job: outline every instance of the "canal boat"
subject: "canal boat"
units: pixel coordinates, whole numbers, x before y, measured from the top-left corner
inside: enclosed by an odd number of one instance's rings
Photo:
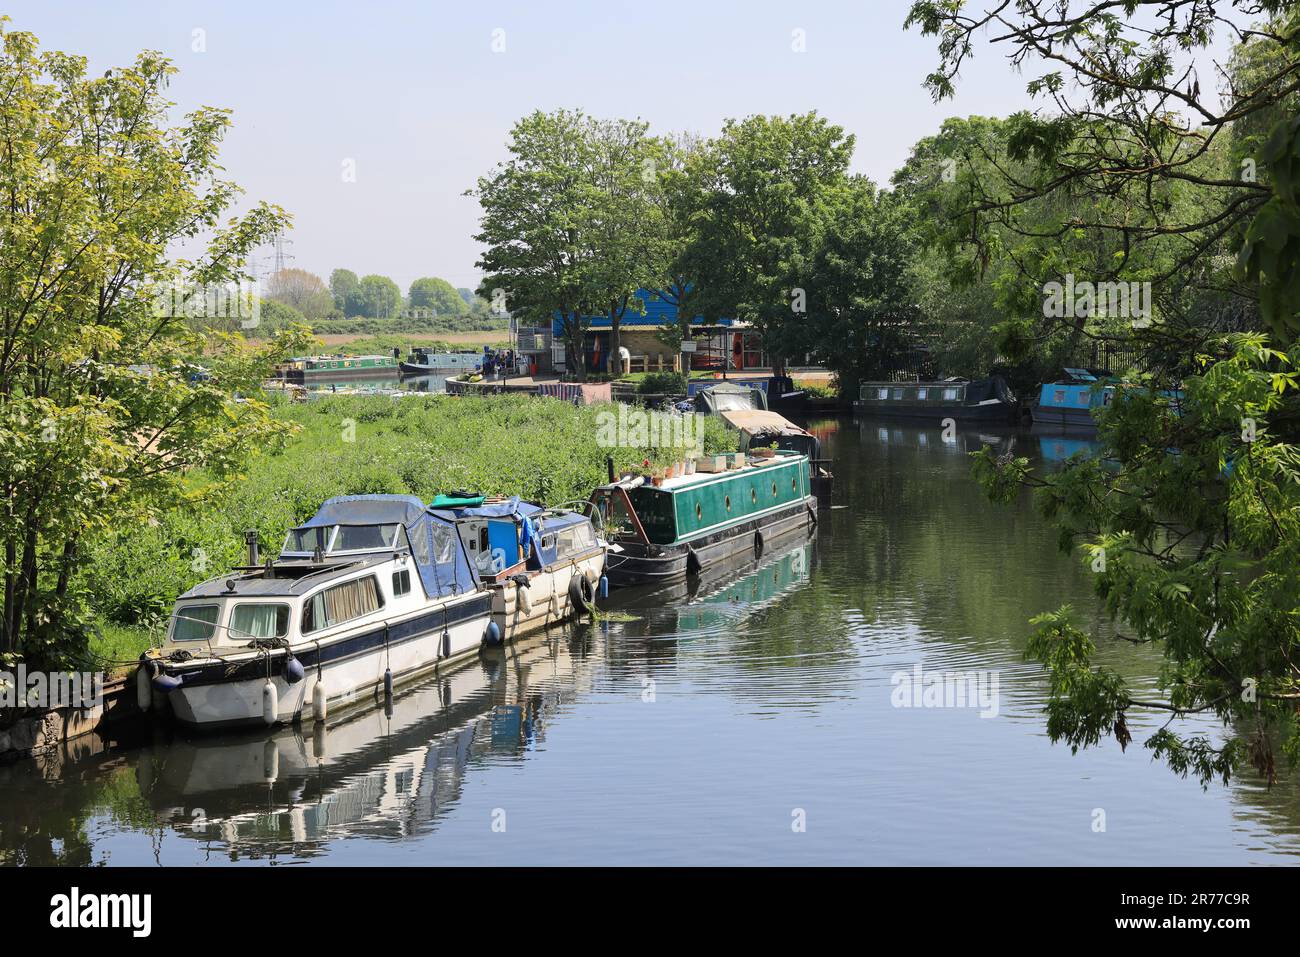
[[[854,403],[855,412],[876,417],[941,420],[949,417],[958,422],[994,423],[1014,423],[1019,417],[1019,404],[1003,378],[998,376],[975,380],[952,378],[940,381],[892,382],[864,382],[860,384],[859,397]]]
[[[136,685],[142,708],[169,709],[180,722],[206,729],[253,723],[276,724],[305,716],[321,722],[331,708],[391,694],[394,685],[476,654],[482,643],[500,641],[500,628],[492,620],[492,594],[479,583],[454,520],[429,508],[413,496],[365,495],[330,498],[307,524],[289,531],[279,559],[259,565],[255,532],[250,536],[248,564],[191,588],[177,599],[164,645],[143,655]]]
[[[829,504],[833,482],[832,461],[823,457],[821,442],[816,436],[775,412],[756,409],[734,409],[720,412],[720,417],[740,433],[739,451],[760,453],[768,447],[795,452],[806,456],[810,462],[812,490],[819,503],[823,506]]]
[[[437,374],[464,373],[472,373],[481,367],[483,359],[482,353],[470,351],[449,352],[436,350],[426,347],[417,347],[412,349],[406,359],[398,364],[401,374],[411,376]]]
[[[780,449],[767,455],[730,454],[698,460],[696,473],[647,483],[645,476],[627,476],[594,490],[590,499],[600,514],[609,544],[607,575],[610,585],[625,586],[665,582],[698,572],[712,563],[749,552],[762,553],[767,538],[816,522],[817,501],[812,491],[811,463],[807,455]]]
[[[481,497],[440,497],[432,503],[433,514],[454,522],[480,585],[492,596],[492,619],[505,641],[548,626],[573,615],[592,611],[606,562],[606,547],[590,517],[582,512],[563,508],[547,508],[515,498],[490,502]]]
[[[393,376],[398,370],[398,363],[393,357],[377,355],[351,356],[336,355],[332,356],[313,356],[292,358],[276,367],[275,376],[293,384],[305,384],[330,380]]]
[[[1078,368],[1065,368],[1062,377],[1053,382],[1043,384],[1031,412],[1031,431],[1035,434],[1061,434],[1081,436],[1095,436],[1098,427],[1093,412],[1110,404],[1116,391],[1112,384],[1107,384],[1090,370]]]

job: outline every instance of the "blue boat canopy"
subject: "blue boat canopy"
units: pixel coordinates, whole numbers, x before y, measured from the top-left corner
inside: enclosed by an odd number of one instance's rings
[[[326,501],[317,512],[302,528],[341,526],[384,526],[401,525],[405,530],[422,584],[430,597],[460,594],[476,590],[477,583],[462,542],[454,526],[454,517],[430,511],[415,495],[375,495],[337,496]]]

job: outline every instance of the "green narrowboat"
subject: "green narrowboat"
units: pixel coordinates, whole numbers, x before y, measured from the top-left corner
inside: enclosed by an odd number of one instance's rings
[[[308,382],[335,379],[352,379],[376,376],[395,376],[398,371],[398,362],[392,356],[369,355],[365,356],[327,356],[299,357],[290,360],[276,369],[278,376],[291,383],[301,384]]]
[[[817,501],[812,489],[809,456],[790,451],[778,450],[748,457],[741,453],[710,457],[698,463],[709,468],[654,484],[643,476],[626,477],[595,489],[590,500],[602,513],[610,548],[607,558],[607,577],[613,587],[668,581],[698,572],[705,566],[745,552],[762,553],[765,539],[816,522]]]

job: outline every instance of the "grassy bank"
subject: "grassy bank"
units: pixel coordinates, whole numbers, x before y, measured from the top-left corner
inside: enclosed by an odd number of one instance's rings
[[[396,399],[381,397],[340,397],[279,407],[278,414],[298,425],[298,433],[281,448],[265,450],[250,460],[245,478],[226,485],[214,485],[201,473],[190,477],[194,504],[166,515],[157,524],[124,529],[95,542],[82,584],[100,617],[104,631],[91,651],[105,659],[128,662],[148,645],[148,630],[164,621],[177,594],[243,560],[243,530],[257,528],[265,554],[276,555],[287,529],[308,519],[325,499],[342,494],[409,493],[428,501],[437,493],[461,489],[489,494],[516,494],[552,505],[583,498],[606,477],[605,457],[612,454],[619,469],[632,470],[647,458],[658,465],[680,457],[669,450],[600,447],[596,442],[598,415],[614,406],[577,407],[559,401],[517,396],[451,398],[433,396]],[[735,437],[715,418],[706,419],[706,451],[735,449]]]

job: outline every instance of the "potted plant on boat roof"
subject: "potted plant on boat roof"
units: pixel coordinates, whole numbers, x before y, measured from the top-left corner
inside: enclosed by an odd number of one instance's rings
[[[772,442],[769,446],[752,448],[751,451],[757,458],[770,458],[776,455],[777,447],[776,442]]]

